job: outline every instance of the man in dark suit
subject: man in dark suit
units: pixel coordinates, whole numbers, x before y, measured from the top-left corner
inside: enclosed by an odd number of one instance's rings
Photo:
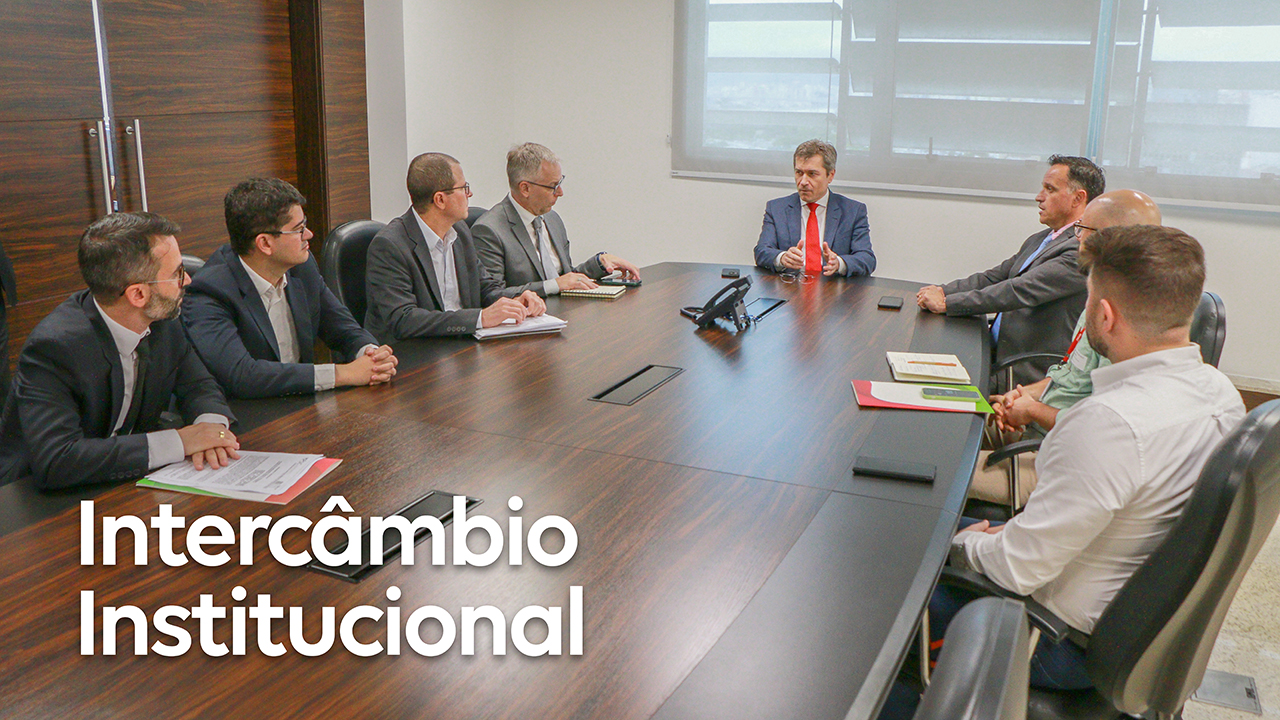
[[[326,286],[308,246],[313,235],[306,225],[303,196],[284,180],[256,178],[238,184],[224,197],[224,209],[230,244],[219,248],[195,277],[188,292],[183,320],[189,337],[205,364],[230,396],[261,397],[318,392],[341,386],[364,386],[387,382],[395,374],[397,361],[390,347],[378,345]],[[317,337],[348,362],[340,364],[314,364],[314,347]]]
[[[808,275],[845,276],[871,275],[877,263],[870,242],[866,206],[862,203],[829,191],[828,186],[834,178],[837,155],[834,146],[817,139],[799,144],[793,156],[797,193],[770,201],[766,206],[761,235],[754,250],[756,266],[780,272],[801,272]]]
[[[178,226],[151,213],[116,213],[91,223],[79,241],[78,262],[89,289],[74,294],[35,327],[20,354],[13,392],[4,407],[0,453],[0,483],[32,475],[42,489],[138,478],[151,470],[189,457],[200,470],[206,465],[216,468],[237,457],[238,442],[228,428],[232,415],[217,384],[200,361],[176,319],[187,282],[175,236]],[[174,399],[186,425],[178,429],[161,429],[160,417]]]
[[[366,283],[367,297],[366,328],[384,342],[407,338],[471,334],[483,327],[493,327],[509,320],[516,322],[545,313],[545,305],[535,292],[523,291],[516,298],[504,297],[502,280],[490,276],[479,263],[470,232],[465,223],[471,190],[456,159],[438,152],[416,156],[409,166],[406,185],[413,205],[403,216],[394,219],[371,241],[367,256]]]
[[[1078,248],[1074,225],[1091,201],[1106,190],[1102,170],[1084,157],[1052,156],[1037,197],[1040,222],[1049,228],[1029,237],[1016,254],[994,268],[942,285],[925,286],[916,294],[919,306],[932,312],[952,316],[999,313],[992,328],[997,364],[1014,355],[1029,352],[1064,353],[1071,340],[1073,328],[1084,307],[1087,289],[1077,264]],[[1015,368],[1015,384],[1029,384],[1043,378],[1052,360],[1024,362]]]
[[[535,143],[526,143],[513,148],[506,157],[510,194],[479,218],[471,229],[479,257],[489,274],[504,281],[510,296],[530,289],[543,297],[567,290],[596,288],[595,281],[618,270],[627,278],[639,280],[639,273],[634,265],[610,253],[599,252],[576,267],[572,264],[565,226],[553,207],[563,192],[564,177],[559,159],[547,148]]]

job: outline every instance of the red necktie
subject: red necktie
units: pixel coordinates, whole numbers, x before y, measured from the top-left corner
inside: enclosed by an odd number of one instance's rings
[[[819,236],[818,221],[816,215],[818,203],[812,202],[807,204],[810,211],[806,227],[804,274],[809,275],[820,275],[822,271],[821,250],[821,242]]]

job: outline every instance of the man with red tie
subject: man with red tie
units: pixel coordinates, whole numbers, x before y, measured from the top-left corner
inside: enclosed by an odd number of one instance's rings
[[[866,205],[828,190],[835,174],[836,150],[832,145],[817,139],[800,143],[794,154],[794,168],[797,193],[767,202],[761,235],[755,248],[756,265],[769,270],[810,275],[869,276],[877,265],[870,241]]]

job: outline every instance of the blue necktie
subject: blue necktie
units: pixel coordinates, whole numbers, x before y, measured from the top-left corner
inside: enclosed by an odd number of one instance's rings
[[[1045,248],[1050,241],[1055,238],[1055,233],[1051,232],[1045,238],[1036,250],[1024,262],[1019,269],[1016,274],[1021,274]],[[995,322],[992,324],[992,336],[994,342],[998,342],[999,333],[1003,312],[997,315]]]

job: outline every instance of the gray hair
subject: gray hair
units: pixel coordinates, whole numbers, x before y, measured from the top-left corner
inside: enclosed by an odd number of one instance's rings
[[[539,172],[544,162],[559,163],[557,156],[545,146],[535,143],[525,143],[514,147],[508,152],[506,169],[510,188],[515,191],[521,181],[532,181],[533,177]]]

